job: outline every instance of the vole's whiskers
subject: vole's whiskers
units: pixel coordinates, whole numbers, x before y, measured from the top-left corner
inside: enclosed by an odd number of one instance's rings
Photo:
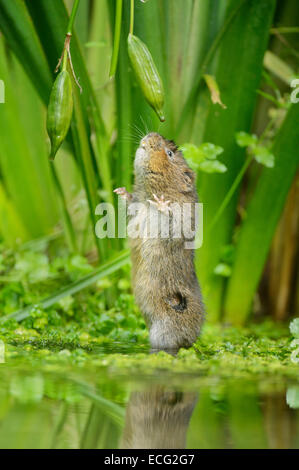
[[[149,114],[150,125],[152,130],[154,130],[154,126],[152,116],[153,115]]]
[[[146,134],[148,134],[149,133],[149,129],[146,122],[142,116],[143,115],[140,115],[140,119],[144,127],[145,133]]]
[[[119,139],[118,138],[119,142],[124,143],[129,143],[127,142],[134,144],[134,145],[138,145],[139,144],[139,140],[129,137],[123,137]]]
[[[130,126],[134,132],[136,136],[138,136],[140,139],[143,138],[144,134],[140,128],[138,127],[136,123],[131,124]]]
[[[127,129],[129,128],[123,128],[125,129],[121,129],[120,132],[118,139],[119,142],[131,142],[138,145],[140,141],[141,137],[138,135],[137,134],[137,130],[133,129],[134,130]],[[132,127],[131,125],[128,127]]]

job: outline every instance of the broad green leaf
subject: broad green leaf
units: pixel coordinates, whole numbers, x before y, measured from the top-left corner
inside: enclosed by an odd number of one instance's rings
[[[29,238],[27,231],[20,218],[13,203],[7,196],[2,184],[0,184],[0,230],[1,236],[7,246],[15,247],[16,243],[16,239],[18,234],[19,239],[24,240]]]
[[[213,160],[217,158],[217,156],[223,153],[223,148],[212,143],[204,143],[200,145],[199,144],[198,150],[201,155],[202,153],[203,158],[206,159],[211,159]]]
[[[0,149],[0,167],[2,180],[14,209],[28,234],[24,240],[22,231],[11,233],[12,238],[22,241],[48,234],[53,225],[58,222],[57,211],[57,201],[53,183],[51,177],[47,154],[46,136],[43,121],[45,117],[43,108],[37,93],[21,65],[13,55],[9,60],[5,50],[5,42],[3,36],[0,36],[0,75],[6,83],[6,105],[1,105],[0,114],[1,144]]]
[[[221,276],[226,277],[230,277],[232,270],[230,265],[223,263],[221,263],[217,265],[214,271],[215,274]]]
[[[180,149],[183,153],[184,157],[192,170],[196,172],[197,172],[199,168],[199,164],[203,161],[204,157],[199,153],[198,148],[194,144],[188,143],[183,145]]]
[[[204,172],[207,173],[224,173],[227,171],[227,167],[222,163],[217,160],[205,160],[199,164],[199,170]]]
[[[237,144],[241,147],[247,147],[256,145],[256,144],[258,140],[256,135],[247,133],[243,131],[239,131],[241,132],[236,133],[236,140]]]
[[[190,167],[195,171],[202,171],[208,173],[222,173],[227,170],[226,166],[216,159],[217,156],[223,152],[222,148],[211,143],[204,143],[197,147],[193,144],[187,143],[182,146],[181,149]]]
[[[263,146],[258,145],[254,147],[253,146],[252,151],[253,153],[256,161],[261,164],[269,168],[273,168],[275,163],[275,159],[273,154],[265,147]]]
[[[256,161],[261,164],[269,168],[273,168],[275,161],[274,155],[271,153],[267,147],[258,144],[258,139],[256,135],[247,133],[242,131],[236,134],[236,140],[237,144],[241,147],[248,147],[254,155]]]
[[[198,147],[195,145],[191,143],[186,143],[180,147],[180,149],[183,153],[185,158],[194,160],[198,158],[199,158],[199,156]]]

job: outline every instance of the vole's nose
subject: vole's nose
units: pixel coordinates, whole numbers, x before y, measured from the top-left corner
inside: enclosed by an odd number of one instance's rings
[[[144,148],[151,148],[156,149],[160,148],[161,144],[161,137],[158,133],[152,132],[148,134],[141,140],[141,147]]]

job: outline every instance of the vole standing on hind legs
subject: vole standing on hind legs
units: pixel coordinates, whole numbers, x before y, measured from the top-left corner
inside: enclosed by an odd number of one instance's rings
[[[135,299],[143,314],[149,329],[151,348],[156,349],[177,350],[181,347],[190,347],[198,337],[204,314],[200,289],[194,267],[194,250],[186,247],[188,240],[183,233],[176,237],[173,224],[166,237],[163,231],[167,222],[173,223],[175,207],[181,210],[185,204],[194,209],[189,212],[189,222],[194,223],[194,214],[197,197],[195,186],[195,175],[189,167],[174,142],[165,139],[157,133],[150,133],[142,139],[136,153],[134,165],[135,180],[133,194],[129,194],[124,188],[119,188],[114,191],[127,201],[131,227],[135,225],[140,231],[138,236],[129,235],[132,263],[132,276]],[[148,235],[148,226],[155,229],[155,236]],[[132,209],[138,202],[136,214]],[[160,226],[156,223],[160,219]]]

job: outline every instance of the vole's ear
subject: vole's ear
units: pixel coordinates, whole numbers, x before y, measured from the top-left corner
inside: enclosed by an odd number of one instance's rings
[[[173,295],[167,298],[166,301],[173,309],[179,312],[183,312],[186,309],[187,305],[187,300],[185,297],[184,298],[180,292],[178,292]]]
[[[184,173],[183,177],[184,179],[184,183],[183,188],[184,186],[184,192],[188,192],[193,190],[193,188],[195,181],[195,173],[191,170],[185,170]]]

